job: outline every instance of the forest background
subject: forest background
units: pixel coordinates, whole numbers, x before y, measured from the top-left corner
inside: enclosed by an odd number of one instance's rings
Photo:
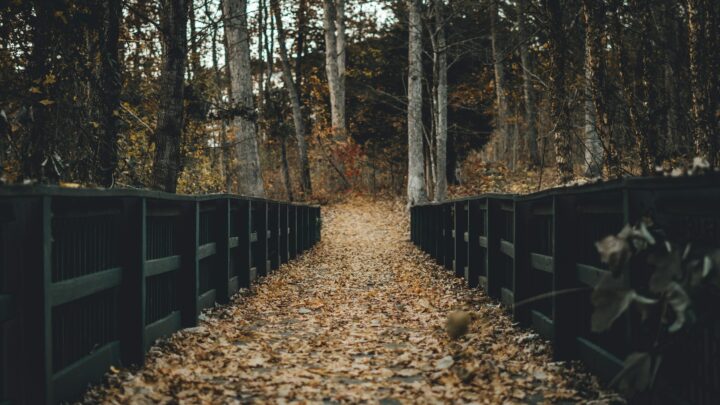
[[[648,175],[689,164],[716,165],[720,122],[720,54],[717,49],[720,26],[720,3],[710,0],[401,0],[370,1],[352,0],[83,0],[37,1],[0,1],[0,177],[4,183],[36,182],[86,186],[151,188],[184,193],[231,192],[285,199],[331,201],[349,193],[401,195],[407,191],[412,201],[491,191],[527,192],[585,178]]]

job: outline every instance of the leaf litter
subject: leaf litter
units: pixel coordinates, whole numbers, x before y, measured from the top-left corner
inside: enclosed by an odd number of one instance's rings
[[[234,296],[232,304],[214,309],[201,318],[199,327],[181,331],[155,344],[141,369],[111,369],[104,385],[92,388],[85,396],[85,403],[142,403],[189,404],[214,403],[466,403],[489,404],[617,402],[617,396],[603,391],[595,379],[574,363],[552,362],[549,344],[530,332],[518,328],[506,314],[480,291],[465,288],[463,282],[433,262],[408,240],[408,219],[402,203],[355,198],[351,201],[323,208],[323,240],[299,259],[285,265],[250,289]],[[459,310],[473,312],[467,333],[452,339],[445,330],[448,313]]]

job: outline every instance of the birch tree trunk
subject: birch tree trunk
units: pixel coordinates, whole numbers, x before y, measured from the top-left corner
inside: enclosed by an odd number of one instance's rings
[[[562,182],[566,182],[572,179],[573,175],[572,158],[572,151],[570,141],[571,132],[570,117],[567,101],[565,75],[567,52],[567,43],[565,39],[563,21],[563,10],[559,0],[543,0],[549,27],[549,36],[548,40],[551,72],[550,77],[551,103],[552,132],[555,149],[556,166]]]
[[[264,186],[261,171],[255,125],[255,113],[253,103],[253,94],[252,75],[250,61],[250,48],[247,24],[247,0],[223,0],[223,6],[226,38],[229,53],[228,58],[231,85],[233,98],[240,114],[234,118],[233,124],[236,132],[236,152],[238,163],[238,181],[240,194],[259,197],[264,196]]]
[[[158,98],[159,109],[155,133],[156,145],[152,177],[153,187],[168,192],[175,193],[180,167],[180,161],[181,155],[180,144],[182,132],[184,125],[184,81],[187,52],[187,17],[189,4],[187,0],[161,0],[160,5],[160,27],[163,43],[163,65],[160,76],[160,88]]]
[[[595,107],[593,100],[593,65],[596,49],[592,49],[597,45],[594,43],[597,33],[589,25],[586,29],[585,46],[585,78],[584,95],[585,99],[584,104],[585,125],[584,136],[584,155],[585,175],[591,177],[596,177],[602,175],[603,148],[597,130],[597,123]]]
[[[346,47],[345,0],[335,0],[335,11],[336,45],[337,67],[338,74],[337,97],[339,111],[338,113],[341,124],[340,128],[343,136],[346,135],[346,76]]]
[[[528,51],[530,39],[528,37],[526,19],[529,12],[528,7],[527,0],[519,0],[518,31],[519,38],[522,43],[520,47],[521,66],[523,71],[523,93],[525,104],[526,135],[531,165],[536,166],[540,166],[537,137],[537,125],[536,127],[537,115],[534,91],[532,85],[532,79],[530,74],[532,67]]]
[[[593,0],[583,0],[583,13],[586,25],[586,55],[585,68],[594,111],[594,126],[603,149],[603,159],[605,168],[608,174],[613,177],[618,177],[622,174],[620,166],[615,137],[613,133],[609,110],[610,86],[607,81],[606,55],[604,53],[604,46],[605,42],[602,38],[606,20],[605,16],[606,10],[602,4],[598,4]]]
[[[288,160],[287,159],[287,138],[284,133],[281,136],[281,159],[283,180],[289,202],[294,200],[291,182]]]
[[[434,69],[434,74],[436,78],[435,112],[436,114],[435,122],[436,154],[435,166],[434,201],[445,201],[447,194],[447,100],[448,95],[447,70],[447,48],[444,23],[444,0],[434,0],[433,4],[435,15],[435,27],[434,56],[435,60]]]
[[[282,73],[283,81],[291,102],[296,141],[298,146],[298,151],[300,159],[301,184],[303,193],[307,196],[312,192],[310,174],[310,170],[305,135],[305,127],[299,94],[296,82],[301,82],[298,77],[295,82],[292,77],[291,68],[286,45],[286,40],[280,8],[279,0],[271,0],[271,5],[275,19],[282,66]]]
[[[408,183],[407,187],[408,207],[427,201],[424,184],[423,149],[422,97],[422,28],[420,0],[407,0],[409,16],[409,55],[408,88]]]
[[[264,44],[267,26],[266,5],[264,0],[258,0],[258,4],[257,19],[258,23],[257,50],[259,57],[260,68],[258,74],[258,120],[260,124],[258,127],[260,138],[264,144],[267,142],[267,132],[266,107],[266,95],[271,90],[265,86],[265,60],[263,57],[265,50],[265,44]]]
[[[333,130],[336,139],[340,139],[344,136],[345,128],[345,114],[343,92],[341,84],[340,68],[338,55],[339,41],[336,32],[337,22],[336,24],[337,16],[336,6],[332,0],[324,0],[323,4],[324,8],[323,23],[325,42],[325,48],[326,72],[328,77],[328,81],[331,105],[331,123]],[[344,70],[344,49],[342,53],[343,59],[342,66]],[[344,32],[342,35],[342,43],[344,47]],[[344,71],[343,71],[343,79],[344,81]]]
[[[501,149],[499,152],[503,154],[498,157],[503,158],[507,156],[507,149],[509,146],[509,132],[507,126],[507,107],[506,96],[504,86],[504,68],[501,55],[500,54],[498,32],[498,0],[491,0],[491,5],[490,9],[491,17],[491,40],[493,60],[497,110],[495,126],[499,133]]]
[[[297,19],[297,29],[295,45],[296,45],[295,74],[296,85],[299,93],[301,93],[302,85],[302,64],[305,47],[305,34],[307,22],[307,0],[299,0]],[[301,98],[302,102],[302,94],[299,94]]]
[[[232,193],[231,162],[231,158],[227,138],[228,119],[222,117],[218,143],[219,141],[221,152],[221,172],[224,179],[225,193]],[[226,87],[223,78],[222,70],[220,69],[217,45],[218,41],[218,24],[213,27],[211,39],[211,57],[215,83],[217,88],[216,100],[215,101],[217,105],[222,105],[223,101],[223,94]],[[209,4],[206,4],[206,12],[210,16]]]

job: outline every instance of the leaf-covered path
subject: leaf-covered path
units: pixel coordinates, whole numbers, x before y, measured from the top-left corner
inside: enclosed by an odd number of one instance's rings
[[[200,326],[177,334],[153,348],[143,369],[115,371],[107,385],[88,393],[87,402],[131,403],[364,403],[516,403],[573,402],[597,399],[600,394],[591,378],[566,366],[551,362],[546,343],[527,331],[516,328],[504,313],[481,293],[463,288],[462,282],[434,264],[408,241],[407,219],[400,204],[357,200],[323,209],[323,241],[304,256],[278,270],[248,292],[237,296],[233,304],[203,316]],[[460,308],[478,313],[467,335],[451,341],[443,329],[448,312]]]

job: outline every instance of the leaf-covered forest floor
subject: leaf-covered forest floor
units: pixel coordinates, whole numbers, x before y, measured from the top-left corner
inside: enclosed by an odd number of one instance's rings
[[[607,403],[612,396],[602,392],[596,381],[574,365],[552,362],[548,344],[529,331],[516,327],[505,313],[482,293],[465,288],[462,281],[437,265],[408,241],[408,220],[401,203],[358,198],[323,209],[323,240],[301,258],[280,268],[250,290],[236,296],[232,304],[216,309],[201,317],[200,326],[179,332],[151,349],[144,367],[136,370],[112,370],[106,385],[92,389],[84,400],[89,403],[370,403],[478,403],[501,404],[524,403]],[[462,309],[476,313],[468,334],[452,341],[443,329],[449,310]]]

